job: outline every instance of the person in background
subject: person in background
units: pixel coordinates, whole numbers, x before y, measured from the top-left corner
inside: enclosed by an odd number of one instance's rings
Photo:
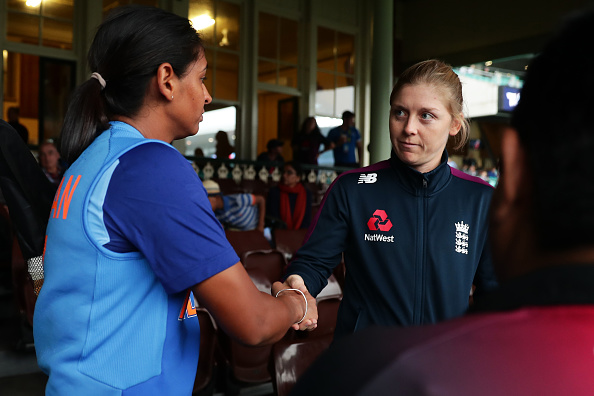
[[[227,227],[244,231],[256,229],[262,232],[264,231],[266,210],[266,199],[262,196],[248,193],[223,195],[218,184],[212,180],[205,180],[203,183],[213,210],[218,220]]]
[[[7,120],[10,125],[14,128],[27,145],[29,138],[29,133],[27,128],[22,124],[21,124],[19,120],[20,110],[18,107],[9,107],[7,111]]]
[[[60,154],[54,142],[49,140],[41,143],[39,150],[39,163],[44,173],[51,182],[59,186],[65,171],[65,168],[60,160],[61,158]]]
[[[234,159],[234,151],[235,151],[234,147],[230,142],[227,132],[223,131],[218,131],[215,136],[216,144],[216,159]]]
[[[298,134],[294,136],[292,141],[293,155],[293,160],[299,163],[317,165],[319,155],[334,148],[334,144],[327,137],[323,136],[314,117],[307,117],[304,121]],[[320,149],[321,145],[325,146],[321,152]]]
[[[592,395],[594,388],[592,345],[594,318],[594,192],[591,181],[594,177],[594,126],[591,120],[591,110],[594,105],[594,79],[590,78],[594,67],[594,52],[583,50],[583,44],[594,40],[594,9],[572,15],[528,67],[519,102],[511,116],[511,128],[504,131],[501,138],[501,175],[490,209],[490,230],[495,268],[500,278],[500,288],[472,306],[470,315],[438,325],[404,329],[394,328],[369,329],[339,342],[303,376],[294,389],[294,395],[394,395],[568,395],[583,396]],[[553,102],[556,110],[550,114],[543,113]]]
[[[45,279],[34,309],[34,336],[38,365],[49,376],[45,395],[190,395],[193,389],[199,356],[200,333],[196,301],[213,315],[219,328],[241,343],[251,345],[270,344],[283,337],[289,328],[311,329],[316,327],[317,313],[313,298],[306,293],[275,288],[275,297],[257,290],[227,239],[223,228],[215,217],[202,182],[185,157],[170,142],[197,134],[205,107],[212,99],[204,83],[207,68],[206,53],[200,36],[188,19],[154,7],[125,6],[113,9],[97,29],[87,57],[92,75],[75,90],[67,110],[61,135],[61,154],[70,164],[50,211],[44,257]]]
[[[476,285],[475,300],[483,292],[496,286],[487,239],[487,214],[493,188],[478,178],[471,177],[447,165],[448,155],[445,148],[449,138],[459,138],[453,142],[457,149],[466,143],[469,126],[463,115],[462,83],[449,65],[437,60],[428,60],[413,65],[401,74],[390,97],[389,132],[393,148],[391,158],[370,166],[342,173],[328,189],[304,244],[296,253],[286,273],[286,285],[308,291],[317,297],[343,256],[346,269],[344,295],[338,312],[335,340],[373,325],[391,325],[406,326],[437,322],[463,315],[468,307],[471,288]]]
[[[263,152],[259,154],[256,160],[260,162],[284,162],[284,158],[282,154],[283,150],[284,142],[281,140],[276,139],[272,139],[267,142],[267,151]]]
[[[348,167],[354,168],[360,165],[362,158],[362,144],[360,132],[355,127],[355,114],[349,111],[345,111],[342,115],[342,123],[341,125],[330,130],[328,134],[328,138],[334,145],[333,151],[335,166]]]
[[[283,165],[281,182],[276,186],[270,188],[266,202],[267,208],[267,215],[273,218],[279,219],[283,221],[287,229],[293,229],[308,228],[311,222],[311,217],[312,193],[302,184],[303,171],[298,162],[288,162]]]

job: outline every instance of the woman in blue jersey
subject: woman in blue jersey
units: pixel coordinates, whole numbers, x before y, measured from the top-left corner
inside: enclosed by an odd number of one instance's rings
[[[304,244],[299,250],[288,269],[286,285],[317,295],[343,256],[346,269],[344,295],[338,315],[335,338],[351,333],[372,325],[398,325],[403,326],[437,322],[463,314],[468,307],[470,291],[474,284],[478,293],[496,285],[487,244],[487,215],[492,189],[487,183],[451,168],[447,163],[448,157],[445,147],[450,138],[457,139],[458,149],[466,143],[468,135],[468,122],[464,119],[462,89],[459,78],[448,65],[436,60],[428,60],[412,66],[401,75],[390,96],[389,130],[392,147],[391,158],[373,165],[341,174],[331,186],[326,194]]]
[[[204,187],[189,163],[170,143],[197,133],[204,109],[211,98],[204,84],[207,64],[201,39],[188,20],[159,9],[132,6],[117,9],[99,27],[88,54],[91,77],[77,88],[68,109],[62,132],[62,153],[71,166],[63,177],[54,201],[47,230],[45,256],[45,281],[36,304],[34,331],[38,364],[48,376],[47,395],[189,395],[192,390],[197,366],[200,336],[195,300],[210,311],[221,328],[242,343],[256,345],[273,342],[281,338],[289,328],[310,329],[316,327],[315,301],[309,294],[275,288],[278,298],[259,292],[248,276],[213,213]]]

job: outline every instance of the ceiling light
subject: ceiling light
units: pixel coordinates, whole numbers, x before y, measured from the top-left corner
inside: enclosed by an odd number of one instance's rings
[[[38,7],[41,3],[42,0],[27,0],[26,3],[27,6],[32,7]]]
[[[203,14],[201,15],[191,19],[191,21],[193,25],[196,30],[202,30],[208,27],[213,25],[216,21],[208,15],[207,14]]]

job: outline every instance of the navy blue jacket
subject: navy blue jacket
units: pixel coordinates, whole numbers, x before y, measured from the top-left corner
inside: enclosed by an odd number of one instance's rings
[[[448,166],[445,150],[440,165],[433,171],[423,174],[405,165],[393,153],[391,159],[363,168],[343,173],[336,179],[327,192],[304,244],[299,250],[288,269],[287,275],[300,274],[310,292],[315,297],[327,283],[327,279],[340,262],[343,251],[346,270],[344,296],[339,310],[335,338],[374,325],[413,325],[433,323],[462,315],[468,307],[469,293],[474,282],[478,291],[497,287],[487,242],[488,212],[493,188],[481,179],[467,175]]]

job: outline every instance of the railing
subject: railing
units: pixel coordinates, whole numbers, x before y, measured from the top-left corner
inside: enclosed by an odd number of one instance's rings
[[[238,185],[245,181],[260,180],[265,183],[276,183],[280,181],[282,175],[280,169],[282,162],[262,162],[247,160],[237,160],[217,159],[202,157],[185,156],[192,164],[196,172],[202,180],[217,179],[233,179]],[[350,168],[322,166],[306,164],[301,164],[304,171],[303,182],[317,184],[321,187],[328,186],[334,181],[340,172],[351,169]]]

